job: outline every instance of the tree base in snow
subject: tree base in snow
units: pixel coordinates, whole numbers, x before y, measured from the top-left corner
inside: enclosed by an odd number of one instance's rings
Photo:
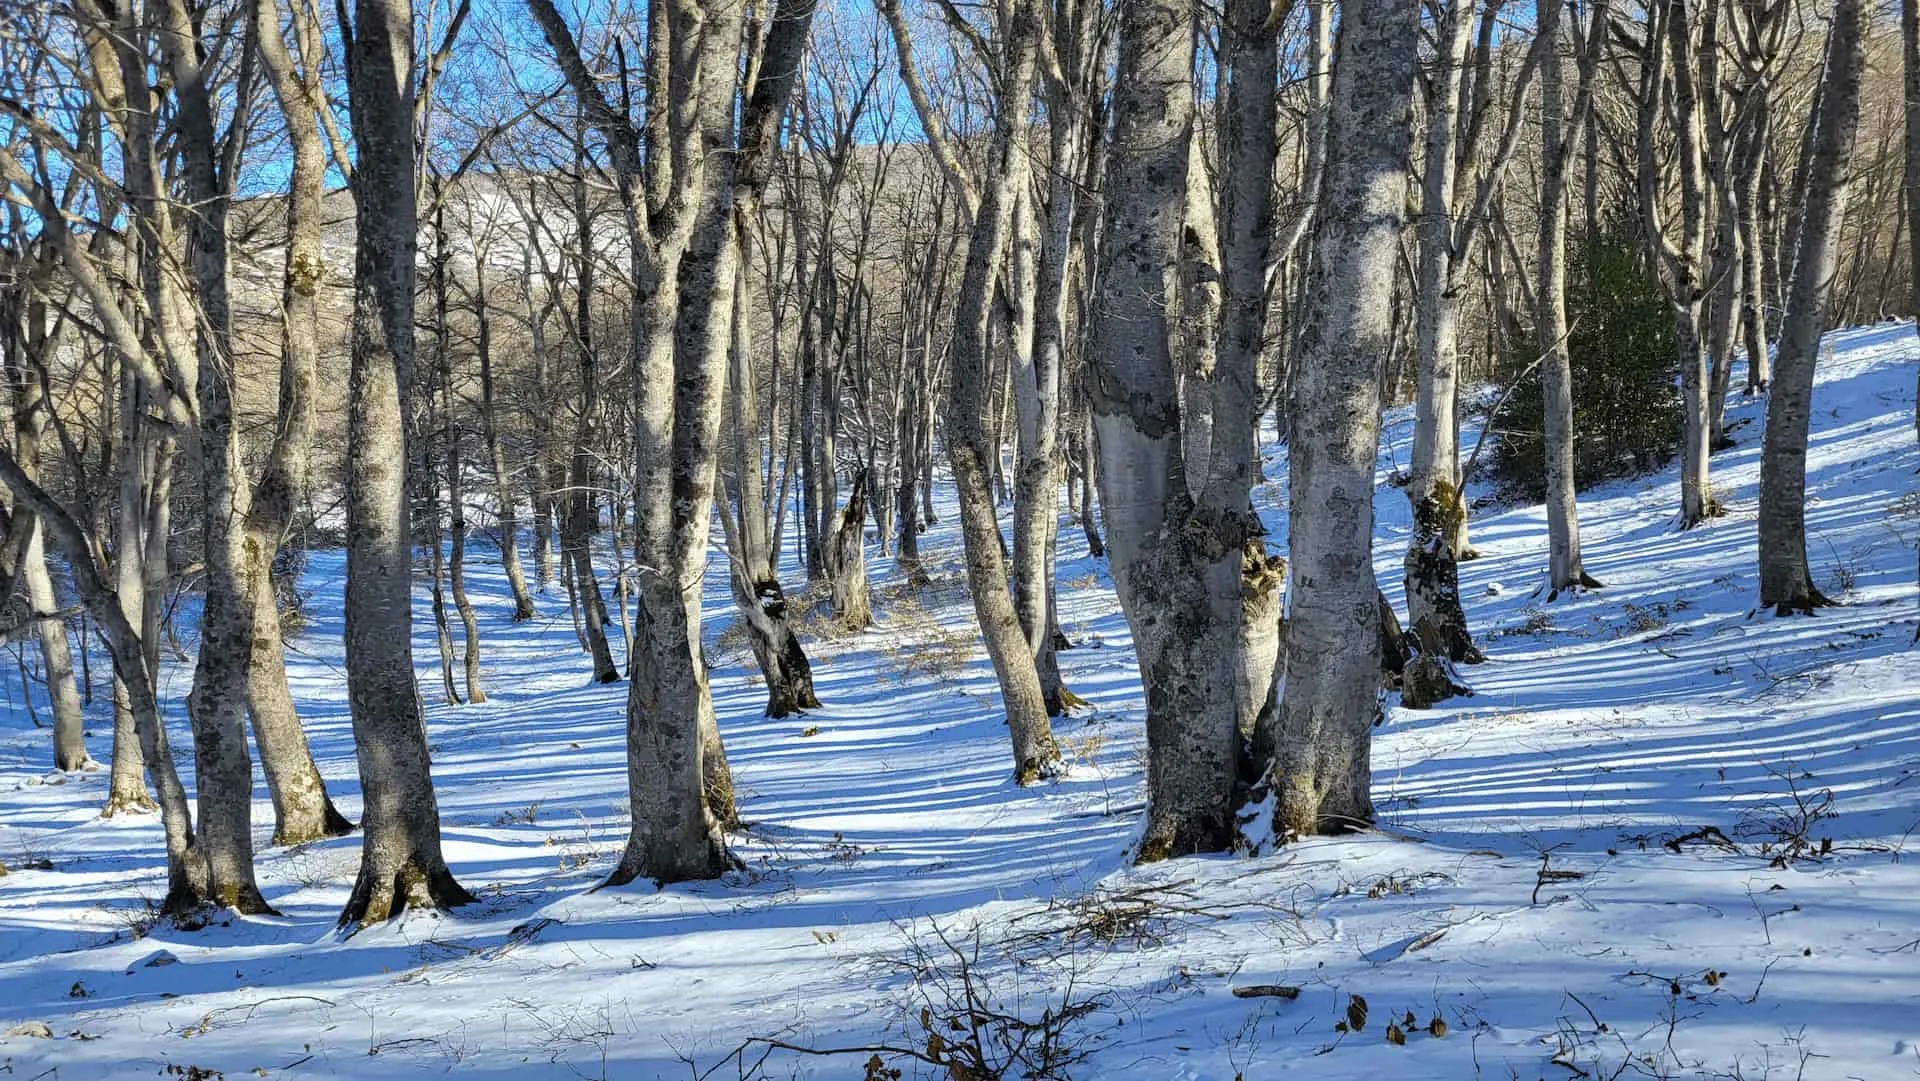
[[[355,825],[338,810],[331,800],[327,798],[318,822],[303,822],[295,824],[280,824],[269,842],[272,846],[286,847],[323,839],[347,836],[355,830]]]
[[[473,902],[477,899],[456,881],[445,864],[425,869],[412,860],[396,868],[375,867],[381,861],[368,859],[363,863],[352,893],[338,923],[339,927],[352,931],[391,919],[410,909],[449,910]]]

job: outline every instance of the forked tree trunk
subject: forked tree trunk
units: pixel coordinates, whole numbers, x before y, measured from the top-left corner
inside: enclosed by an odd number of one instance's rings
[[[1849,188],[1849,172],[1859,117],[1867,19],[1861,0],[1835,0],[1817,112],[1808,130],[1808,171],[1800,237],[1792,271],[1763,443],[1759,507],[1760,604],[1782,614],[1811,612],[1829,602],[1813,584],[1806,551],[1805,508],[1806,460],[1814,371],[1828,315]]]
[[[1313,272],[1314,309],[1293,379],[1294,409],[1291,442],[1289,547],[1292,588],[1273,780],[1279,794],[1275,828],[1284,835],[1345,832],[1372,822],[1370,748],[1372,725],[1379,719],[1380,648],[1373,636],[1380,606],[1372,566],[1373,486],[1379,434],[1382,359],[1394,336],[1389,305],[1405,202],[1415,52],[1405,45],[1418,37],[1417,10],[1394,0],[1349,0],[1341,9],[1319,242]]]
[[[1103,186],[1105,213],[1089,357],[1101,503],[1106,518],[1112,572],[1135,642],[1147,705],[1149,810],[1137,856],[1142,862],[1228,847],[1234,836],[1233,807],[1242,753],[1238,721],[1242,668],[1242,552],[1260,528],[1249,506],[1250,464],[1246,461],[1253,375],[1243,349],[1218,356],[1208,398],[1212,437],[1204,479],[1190,480],[1182,444],[1182,412],[1170,313],[1180,311],[1170,270],[1179,265],[1193,121],[1193,7],[1178,0],[1150,0],[1128,5],[1121,12],[1118,74],[1114,80],[1111,149]],[[1264,47],[1241,38],[1267,21],[1236,2],[1227,15],[1235,69],[1231,92],[1249,97],[1225,111],[1234,118],[1274,89],[1243,52]],[[1234,129],[1226,137],[1228,160],[1255,133]],[[1243,208],[1247,220],[1258,220],[1256,206]]]
[[[449,908],[474,900],[449,871],[442,854],[438,810],[432,784],[425,724],[414,679],[411,640],[410,540],[405,470],[407,457],[404,392],[411,386],[414,358],[414,289],[417,217],[414,188],[413,29],[410,0],[356,0],[348,63],[353,137],[358,154],[353,180],[357,245],[351,355],[347,479],[348,524],[345,653],[354,735],[365,806],[361,866],[340,922],[346,928],[381,922],[410,907]]]
[[[1539,60],[1539,47],[1529,50],[1505,105],[1498,105],[1492,81],[1497,7],[1481,18],[1475,46],[1474,0],[1448,0],[1439,15],[1437,68],[1430,83],[1420,214],[1416,227],[1419,258],[1417,269],[1415,426],[1407,491],[1415,526],[1403,564],[1409,615],[1416,627],[1427,624],[1440,652],[1427,663],[1440,666],[1483,659],[1469,633],[1459,592],[1457,561],[1472,556],[1467,539],[1467,508],[1458,437],[1460,305],[1467,289],[1465,272],[1517,144],[1525,113],[1522,102]],[[1460,168],[1484,161],[1480,175],[1460,175]],[[1498,141],[1488,153],[1482,142],[1497,134]],[[1471,202],[1461,205],[1461,188],[1471,190]]]
[[[160,719],[141,637],[123,611],[96,564],[79,525],[42,490],[32,483],[5,451],[0,451],[0,480],[13,489],[16,498],[28,504],[47,527],[49,538],[70,564],[77,592],[99,621],[115,665],[141,745],[142,756],[150,766],[161,809],[167,855],[168,889],[161,911],[169,915],[186,915],[210,899],[207,860],[195,837],[189,805]]]
[[[1013,223],[1011,272],[1008,276],[1018,317],[1010,321],[1014,336],[1009,344],[1011,391],[1018,429],[1011,573],[1016,614],[1034,662],[1049,716],[1063,714],[1065,703],[1050,620],[1052,580],[1050,555],[1058,525],[1057,439],[1063,296],[1070,205],[1050,207],[1049,230],[1040,238],[1031,194],[1017,199]],[[1054,200],[1071,200],[1061,191],[1069,185],[1062,179],[1049,185]],[[1062,136],[1050,134],[1049,143],[1057,155],[1068,145]],[[1015,182],[1023,187],[1032,187],[1024,168]],[[1055,169],[1070,168],[1071,162],[1054,157]],[[1061,116],[1050,127],[1069,126]]]
[[[605,99],[551,0],[528,0],[582,109],[606,138],[636,227],[631,249],[638,295],[632,312],[635,433],[634,544],[641,602],[636,619],[626,726],[632,832],[608,884],[619,885],[645,875],[660,883],[717,877],[733,864],[722,831],[738,817],[701,658],[699,615],[717,460],[721,395],[726,380],[741,227],[756,221],[777,127],[798,73],[812,21],[813,0],[784,0],[775,10],[741,117],[737,144],[732,123],[742,8],[734,2],[697,6],[686,0],[656,3],[649,12],[648,99],[675,105],[652,113],[645,136]],[[643,144],[659,155],[648,160],[664,170],[669,159],[690,172],[652,172],[644,193],[638,189]]]
[[[1675,315],[1676,337],[1680,357],[1683,409],[1680,528],[1690,528],[1721,512],[1711,490],[1711,380],[1707,343],[1704,339],[1706,231],[1709,178],[1705,156],[1705,93],[1718,94],[1718,86],[1701,87],[1689,0],[1669,0],[1665,26],[1670,59],[1679,164],[1682,235],[1676,258],[1669,258],[1668,288]],[[1709,4],[1697,51],[1717,55],[1717,28],[1710,19],[1716,7]]]

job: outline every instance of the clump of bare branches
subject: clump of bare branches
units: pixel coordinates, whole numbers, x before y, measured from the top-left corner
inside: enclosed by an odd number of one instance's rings
[[[1734,826],[1732,837],[1712,824],[1662,841],[1665,848],[1677,852],[1690,843],[1704,843],[1731,852],[1763,858],[1779,869],[1801,860],[1820,860],[1835,851],[1832,836],[1821,833],[1822,825],[1837,816],[1832,788],[1807,785],[1815,776],[1789,763],[1766,766],[1766,772],[1784,785],[1785,792],[1777,798],[1749,807]]]
[[[894,1081],[904,1075],[895,1063],[910,1061],[944,1070],[950,1081],[997,1081],[1019,1077],[1036,1081],[1069,1081],[1071,1068],[1085,1061],[1099,1039],[1090,1022],[1108,1004],[1106,995],[1087,992],[1077,979],[1078,965],[1070,963],[1056,990],[1051,979],[1038,987],[1020,978],[1022,967],[1006,942],[991,942],[977,923],[963,935],[952,934],[934,922],[929,934],[913,937],[904,953],[885,962],[904,977],[909,990],[899,1004],[900,1016],[888,1038],[868,1044],[821,1047],[781,1038],[764,1038],[753,1042],[776,1049],[818,1056],[864,1056],[864,1077],[873,1081]]]
[[[1027,954],[1037,951],[1046,956],[1070,954],[1085,947],[1151,949],[1166,945],[1180,924],[1200,921],[1217,922],[1232,918],[1229,912],[1218,906],[1206,904],[1189,889],[1191,879],[1179,882],[1118,889],[1101,888],[1083,896],[1050,900],[1042,910],[1016,917],[1013,922],[1022,928],[1010,942],[1018,950]]]

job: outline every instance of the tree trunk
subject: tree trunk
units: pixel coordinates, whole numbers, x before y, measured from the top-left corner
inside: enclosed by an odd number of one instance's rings
[[[84,742],[84,716],[74,679],[73,662],[64,619],[55,614],[60,607],[46,558],[40,527],[34,524],[14,570],[26,585],[27,601],[42,654],[45,684],[53,718],[54,768],[62,771],[79,770],[91,762]],[[6,307],[0,314],[8,381],[13,385],[13,451],[23,470],[38,479],[39,447],[51,406],[38,377],[48,353],[44,304],[25,298],[25,288],[9,288],[0,300]]]
[[[1034,656],[1011,597],[1008,567],[996,513],[993,474],[999,451],[992,433],[991,332],[995,283],[1006,261],[1015,210],[1014,179],[1025,174],[1015,157],[1023,154],[1040,26],[1031,0],[1015,0],[1001,28],[1005,76],[995,120],[984,188],[976,194],[944,141],[944,132],[913,71],[907,25],[896,3],[882,6],[893,32],[901,66],[925,130],[943,132],[938,149],[951,187],[971,212],[970,236],[952,331],[944,427],[946,447],[956,489],[970,592],[978,623],[997,678],[1012,744],[1015,783],[1029,784],[1054,774],[1059,757]]]
[[[1817,112],[1808,130],[1806,158],[1808,165],[1799,243],[1795,255],[1764,434],[1759,505],[1759,544],[1760,604],[1781,614],[1808,613],[1829,602],[1813,584],[1806,552],[1805,509],[1806,458],[1815,365],[1828,316],[1848,193],[1849,173],[1859,115],[1867,22],[1861,0],[1835,0]]]
[[[91,762],[85,746],[82,708],[74,677],[73,661],[64,618],[54,615],[36,620],[44,668],[44,678],[53,717],[54,768],[63,771],[83,769]],[[40,535],[36,530],[29,542],[23,562],[29,602],[35,614],[58,612],[58,606]]]
[[[1564,591],[1596,587],[1600,584],[1585,574],[1580,546],[1574,467],[1571,353],[1566,342],[1570,332],[1566,309],[1566,253],[1567,169],[1581,124],[1588,121],[1593,67],[1598,55],[1581,58],[1580,84],[1570,123],[1564,107],[1559,55],[1561,0],[1538,0],[1535,23],[1548,51],[1541,69],[1542,151],[1542,187],[1535,292],[1536,335],[1542,359],[1540,373],[1544,405],[1543,445],[1546,462],[1550,601]],[[1605,37],[1606,0],[1601,0],[1593,16],[1591,37]]]
[[[594,427],[599,409],[597,361],[592,333],[595,243],[587,203],[587,170],[583,162],[575,176],[573,187],[574,211],[579,244],[575,328],[578,356],[579,400],[560,522],[562,558],[582,620],[581,626],[593,664],[593,681],[601,685],[618,681],[619,674],[612,659],[606,631],[607,613],[593,565],[592,540],[598,526],[594,489]]]
[[[1289,835],[1345,832],[1371,824],[1370,738],[1379,717],[1380,651],[1373,634],[1380,607],[1372,568],[1373,484],[1378,445],[1383,355],[1394,335],[1389,308],[1405,200],[1415,53],[1404,45],[1418,36],[1416,9],[1390,0],[1351,0],[1342,6],[1313,294],[1317,299],[1293,379],[1294,409],[1291,439],[1290,506],[1316,510],[1291,519],[1289,542],[1291,579],[1283,696],[1278,718],[1276,831]]]
[[[1177,0],[1148,0],[1122,8],[1110,154],[1103,187],[1105,213],[1089,353],[1101,503],[1107,521],[1111,569],[1132,631],[1147,701],[1149,804],[1138,860],[1147,861],[1228,847],[1235,835],[1232,814],[1241,754],[1238,719],[1241,684],[1241,565],[1244,543],[1260,529],[1248,503],[1250,473],[1214,438],[1204,482],[1190,484],[1183,450],[1182,415],[1170,313],[1180,310],[1169,271],[1179,265],[1193,121],[1193,7]],[[1238,357],[1217,361],[1209,403],[1213,434],[1245,451],[1245,428],[1220,412],[1237,388],[1240,410],[1250,409],[1251,371],[1237,371]],[[1253,100],[1272,96],[1271,78],[1236,81],[1232,88]],[[1250,21],[1238,3],[1227,21],[1235,28],[1262,25],[1264,14]]]
[[[828,553],[833,612],[841,630],[858,633],[873,624],[864,548],[864,531],[867,514],[867,496],[870,474],[864,467],[856,473],[844,507],[837,521]]]
[[[1457,442],[1458,320],[1454,211],[1464,77],[1473,27],[1473,0],[1450,0],[1441,8],[1437,68],[1427,103],[1428,123],[1420,216],[1416,225],[1419,257],[1417,272],[1415,426],[1407,492],[1415,525],[1404,561],[1404,588],[1412,622],[1430,624],[1448,661],[1482,660],[1469,634],[1458,587],[1456,538],[1464,536],[1465,502]]]
[[[484,259],[475,260],[475,312],[481,388],[481,407],[483,430],[495,488],[496,518],[502,564],[514,601],[513,621],[520,622],[534,618],[537,614],[526,580],[518,549],[518,516],[510,469],[500,432],[492,354],[492,337]],[[533,472],[537,477],[539,470],[537,461]]]
[[[699,5],[679,0],[652,7],[647,68],[649,100],[675,102],[674,109],[652,111],[645,139],[655,152],[689,164],[690,172],[647,176],[648,230],[635,229],[631,247],[636,294],[632,312],[634,415],[634,548],[640,586],[626,718],[631,833],[608,885],[620,885],[644,875],[660,883],[717,877],[732,865],[722,831],[737,819],[734,796],[708,693],[699,619],[716,469],[722,393],[727,375],[741,227],[757,220],[772,145],[810,33],[813,0],[782,0],[772,16],[763,56],[749,68],[765,67],[741,113],[737,145],[733,120],[742,7],[736,3]],[[642,133],[606,101],[551,0],[528,0],[579,101],[611,146],[631,218],[637,226]]]
[[[70,565],[77,594],[98,619],[118,673],[141,746],[141,755],[150,767],[161,808],[167,858],[168,888],[161,910],[169,916],[187,916],[211,899],[208,857],[195,836],[187,797],[169,748],[166,730],[160,721],[143,641],[96,562],[82,528],[58,503],[25,474],[9,452],[0,447],[0,479],[47,529],[48,538]]]
[[[252,775],[246,736],[246,695],[254,631],[253,612],[243,576],[249,552],[244,526],[251,494],[240,449],[232,395],[232,319],[228,293],[227,218],[230,196],[219,175],[213,108],[196,27],[181,2],[167,4],[164,29],[159,35],[178,98],[176,123],[186,190],[195,207],[188,219],[187,246],[198,314],[196,389],[203,507],[201,522],[204,591],[193,683],[186,704],[194,736],[198,842],[207,866],[206,900],[247,913],[272,913],[254,881],[251,821]]]
[[[431,447],[435,437],[431,405],[424,408],[415,431],[417,454],[415,463],[417,487],[420,493],[418,515],[415,520],[419,534],[418,542],[427,552],[429,563],[430,609],[438,655],[444,703],[458,706],[462,701],[454,680],[454,648],[446,601],[446,556],[439,503],[439,480]],[[434,395],[431,382],[424,396],[430,401]]]
[[[759,399],[753,374],[751,339],[751,293],[746,278],[752,232],[742,233],[743,254],[735,282],[729,397],[734,431],[734,461],[727,493],[734,515],[720,514],[730,547],[730,587],[768,691],[767,716],[779,719],[821,705],[814,688],[810,663],[793,629],[790,610],[778,576],[765,496]]]
[[[354,179],[356,244],[347,456],[347,554],[345,656],[356,750],[365,804],[361,866],[340,922],[346,928],[381,922],[410,907],[450,908],[474,900],[450,873],[442,854],[438,809],[432,785],[426,728],[414,679],[411,640],[410,534],[406,487],[406,395],[414,368],[414,289],[417,217],[414,188],[413,27],[410,0],[356,0],[348,64],[352,125],[357,157]]]
[[[450,431],[448,435],[448,474],[450,487],[451,535],[450,539],[449,584],[456,610],[462,622],[464,646],[462,657],[463,680],[468,704],[480,704],[487,700],[480,679],[480,639],[475,610],[466,591],[464,571],[468,532],[464,503],[461,493],[461,473],[456,434]]]
[[[1920,322],[1920,0],[1901,0],[1903,83],[1905,92],[1904,129],[1904,208],[1908,224],[1910,269],[1910,306],[1916,319]],[[1920,438],[1920,405],[1916,405],[1915,434]],[[1916,401],[1920,403],[1920,376],[1916,376]]]
[[[452,256],[444,219],[444,200],[437,174],[433,179],[436,207],[434,217],[435,249],[431,265],[435,323],[435,369],[428,391],[429,399],[437,392],[442,400],[440,435],[444,441],[450,528],[450,552],[448,564],[448,584],[463,631],[462,673],[467,703],[485,703],[486,696],[480,682],[480,637],[474,609],[466,592],[464,570],[468,533],[459,430],[454,411],[449,320],[449,270]],[[427,483],[437,487],[438,479],[430,474]]]
[[[314,762],[287,681],[276,587],[272,570],[274,553],[286,542],[298,501],[303,494],[314,421],[314,388],[317,366],[318,291],[325,272],[321,244],[325,157],[313,102],[319,100],[320,30],[316,21],[302,16],[294,24],[301,62],[297,65],[281,31],[279,6],[271,0],[256,0],[252,13],[255,44],[288,124],[294,153],[287,200],[288,237],[281,293],[282,356],[279,419],[270,456],[254,491],[248,521],[244,588],[253,610],[253,643],[248,672],[247,703],[276,815],[273,844],[290,845],[351,832],[352,824],[333,806]]]
[[[146,620],[147,536],[155,524],[149,515],[159,510],[158,531],[165,532],[165,494],[156,503],[149,493],[166,491],[166,478],[157,472],[171,456],[160,454],[161,438],[148,430],[143,389],[130,376],[124,380],[121,398],[120,489],[115,542],[115,601],[129,627],[142,627]],[[115,725],[108,798],[101,813],[105,817],[156,810],[157,805],[145,790],[143,745],[127,680],[120,675],[116,661],[113,694]],[[107,616],[96,614],[104,642],[112,649]],[[159,557],[164,560],[164,542],[159,544]],[[149,664],[143,645],[141,664]]]
[[[1047,701],[1033,650],[1011,598],[1009,574],[997,518],[992,476],[998,457],[988,412],[992,398],[989,332],[994,282],[1005,265],[1013,225],[1015,157],[1026,152],[1022,146],[1039,26],[1029,1],[1017,3],[1006,31],[1010,78],[997,120],[990,168],[994,171],[977,203],[956,311],[944,425],[962,527],[969,587],[979,625],[997,676],[1013,745],[1015,782],[1025,785],[1052,775],[1059,758],[1048,718]]]

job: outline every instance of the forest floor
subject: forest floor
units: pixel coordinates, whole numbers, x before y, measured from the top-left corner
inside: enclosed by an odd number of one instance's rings
[[[130,1077],[631,1079],[896,1077],[973,1077],[879,1049],[959,1045],[1016,1078],[1048,1064],[1073,1079],[1230,1081],[1278,1078],[1895,1078],[1920,1076],[1920,667],[1913,574],[1920,533],[1912,396],[1920,343],[1904,323],[1837,333],[1819,375],[1809,460],[1809,542],[1819,584],[1844,605],[1793,620],[1756,614],[1755,507],[1763,401],[1734,401],[1737,447],[1715,456],[1715,485],[1729,513],[1696,531],[1673,532],[1674,471],[1601,486],[1579,499],[1587,565],[1605,589],[1545,603],[1545,515],[1538,505],[1480,510],[1462,580],[1473,630],[1492,658],[1467,672],[1475,693],[1428,712],[1392,708],[1373,745],[1379,830],[1260,855],[1190,858],[1137,869],[1125,857],[1144,800],[1142,709],[1128,633],[1104,570],[1066,522],[1059,571],[1065,678],[1093,707],[1057,727],[1073,766],[1061,781],[1017,789],[990,671],[976,640],[951,513],[926,537],[934,587],[905,593],[886,558],[873,557],[879,625],[855,637],[808,640],[825,709],[770,721],[746,651],[723,632],[732,617],[718,559],[708,589],[716,706],[750,828],[732,839],[745,868],[717,883],[595,891],[625,839],[624,685],[590,686],[560,592],[541,596],[542,618],[516,626],[496,561],[474,560],[489,703],[442,706],[429,620],[416,641],[449,863],[481,900],[451,916],[420,914],[344,939],[333,928],[357,866],[358,837],[273,850],[265,789],[254,799],[261,887],[284,918],[244,918],[189,933],[150,923],[164,879],[156,818],[98,819],[106,773],[54,774],[11,674],[0,737],[0,954],[0,1028],[42,1021],[52,1036],[0,1039],[0,1074],[65,1081]],[[350,817],[360,804],[341,664],[339,554],[317,551],[306,579],[313,622],[290,646],[291,675],[322,771]],[[1405,461],[1411,418],[1396,410],[1382,451],[1376,567],[1396,603],[1409,514],[1387,477]],[[1285,538],[1284,452],[1271,449],[1258,499],[1279,542]],[[189,664],[166,670],[170,723],[183,727]],[[95,693],[90,744],[104,756],[112,731],[104,693]]]

